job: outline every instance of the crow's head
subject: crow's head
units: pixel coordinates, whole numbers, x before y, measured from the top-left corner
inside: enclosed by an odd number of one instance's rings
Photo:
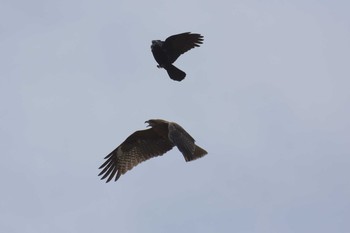
[[[163,43],[161,40],[152,40],[152,43],[151,48],[160,47],[162,47]]]

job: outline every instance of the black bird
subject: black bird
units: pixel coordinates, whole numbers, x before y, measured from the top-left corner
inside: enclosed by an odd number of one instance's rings
[[[151,49],[154,57],[158,64],[157,67],[166,69],[169,76],[172,80],[180,81],[184,79],[186,75],[186,73],[171,64],[174,63],[180,55],[184,53],[193,48],[198,47],[203,43],[203,35],[187,32],[168,37],[165,41],[157,40],[152,41]]]

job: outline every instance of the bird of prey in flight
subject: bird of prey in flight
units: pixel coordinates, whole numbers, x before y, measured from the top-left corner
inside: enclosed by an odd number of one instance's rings
[[[157,40],[152,41],[151,49],[154,57],[158,64],[157,67],[160,68],[164,68],[167,72],[170,78],[177,81],[180,81],[184,79],[187,74],[173,65],[179,56],[193,48],[198,47],[203,43],[203,35],[187,32],[168,37],[165,41]]]
[[[202,157],[208,153],[205,150],[195,144],[195,140],[181,126],[176,123],[158,119],[152,119],[145,122],[148,123],[151,128],[137,131],[132,134],[122,143],[118,147],[105,157],[106,161],[98,168],[103,170],[99,174],[103,179],[107,178],[106,182],[112,181],[113,177],[115,181],[119,179],[119,177],[140,163],[154,157],[162,155],[176,146],[183,155],[186,162],[188,162]]]

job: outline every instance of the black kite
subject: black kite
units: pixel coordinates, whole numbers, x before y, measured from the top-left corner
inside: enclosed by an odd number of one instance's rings
[[[148,123],[151,128],[137,131],[132,134],[121,144],[113,151],[105,157],[106,161],[98,169],[103,169],[98,175],[103,175],[101,179],[107,178],[107,183],[115,177],[115,181],[119,179],[119,177],[140,163],[154,157],[162,155],[176,146],[184,156],[186,162],[194,160],[204,156],[208,152],[194,144],[195,141],[179,124],[159,119],[152,119],[145,122]]]

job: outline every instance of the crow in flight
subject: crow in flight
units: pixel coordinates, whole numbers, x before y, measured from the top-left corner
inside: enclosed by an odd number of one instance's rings
[[[157,67],[166,69],[169,76],[172,80],[180,81],[184,79],[186,75],[186,73],[174,66],[172,63],[174,63],[180,55],[184,53],[193,48],[198,47],[203,43],[203,36],[199,34],[191,34],[190,32],[186,32],[168,37],[165,41],[157,40],[152,41],[151,49],[154,57],[158,64]]]

